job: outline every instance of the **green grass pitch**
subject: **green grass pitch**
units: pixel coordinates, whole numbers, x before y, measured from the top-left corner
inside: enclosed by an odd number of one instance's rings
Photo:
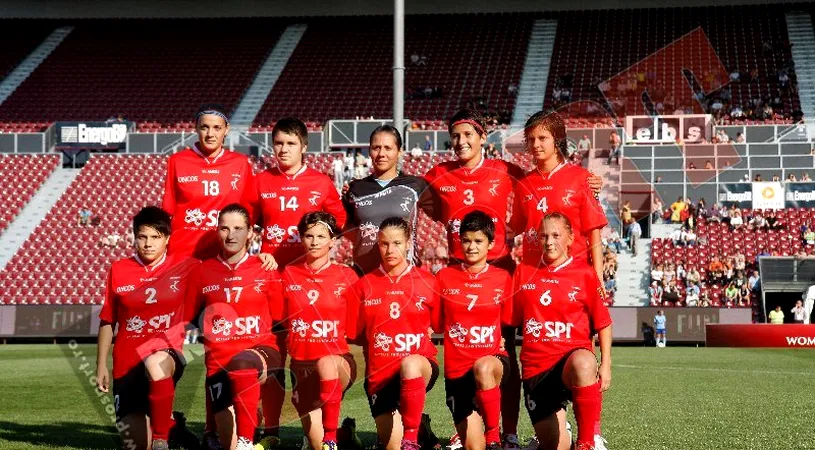
[[[812,417],[815,410],[815,350],[804,350],[618,347],[614,349],[613,385],[604,402],[603,429],[611,450],[662,449],[668,450],[715,449],[815,449],[815,431]],[[110,397],[96,395],[92,386],[95,369],[95,345],[0,345],[0,450],[57,449],[115,449],[117,444],[110,414]],[[200,345],[186,349],[190,362],[179,388],[175,408],[186,412],[194,431],[201,434],[204,414],[203,368]],[[343,416],[356,417],[360,435],[366,445],[375,441],[374,427],[359,380],[343,401]],[[433,430],[444,440],[453,432],[449,412],[445,406],[443,383],[439,381],[428,396],[426,410],[431,415]],[[287,401],[284,417],[283,441],[298,449],[302,434],[293,409]],[[532,435],[527,413],[522,409],[519,433],[524,440]],[[360,373],[363,369],[361,356],[357,355]]]

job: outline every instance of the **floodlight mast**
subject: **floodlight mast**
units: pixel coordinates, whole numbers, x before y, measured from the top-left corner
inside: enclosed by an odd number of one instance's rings
[[[405,131],[404,126],[404,77],[405,73],[404,58],[404,0],[394,0],[394,55],[393,78],[393,124],[399,131],[404,136]]]

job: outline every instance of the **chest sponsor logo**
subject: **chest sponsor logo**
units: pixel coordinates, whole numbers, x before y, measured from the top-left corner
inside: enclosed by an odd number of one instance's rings
[[[219,210],[211,210],[208,212],[204,212],[197,208],[193,209],[187,209],[185,212],[185,223],[197,226],[202,226],[213,227],[217,225]]]
[[[450,326],[448,330],[448,335],[451,339],[455,339],[460,343],[467,343],[473,345],[493,344],[495,341],[495,326],[475,326],[468,328],[463,327],[460,323],[455,323]]]
[[[171,313],[156,315],[145,321],[138,315],[131,317],[126,320],[126,330],[133,333],[140,334],[144,331],[151,332],[162,330],[169,330],[173,317],[175,313]],[[145,330],[148,324],[149,328]]]
[[[338,320],[317,320],[310,322],[305,321],[300,318],[291,321],[291,332],[298,335],[302,338],[306,338],[309,337],[317,339],[334,338],[338,338]]]
[[[525,325],[525,333],[531,335],[536,338],[540,338],[542,334],[544,338],[555,339],[571,339],[571,332],[574,326],[574,324],[557,321],[549,321],[539,322],[534,318],[530,318]]]
[[[392,347],[394,352],[402,353],[414,351],[419,349],[421,345],[423,334],[397,334],[392,337],[383,332],[377,332],[374,337],[374,348],[386,352],[390,352]]]
[[[363,240],[375,240],[377,235],[379,231],[379,227],[370,222],[366,222],[360,226],[359,230]]]
[[[260,316],[249,316],[245,317],[237,317],[234,322],[222,317],[217,318],[213,321],[211,331],[213,335],[227,337],[231,335],[238,336],[251,335],[260,333]]]

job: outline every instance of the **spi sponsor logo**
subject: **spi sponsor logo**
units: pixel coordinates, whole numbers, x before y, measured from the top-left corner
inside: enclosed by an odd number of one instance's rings
[[[316,320],[309,323],[299,318],[292,321],[292,332],[303,338],[309,337],[319,339],[334,338],[338,338],[338,330],[339,320]]]
[[[147,322],[143,320],[138,315],[127,319],[126,324],[126,330],[130,332],[141,333],[143,329]]]
[[[461,220],[459,219],[454,219],[448,222],[448,227],[451,233],[455,234],[459,234],[460,232]]]
[[[362,239],[367,240],[374,240],[376,237],[379,230],[379,227],[370,222],[365,222],[364,224],[360,225],[359,229]]]
[[[206,213],[197,208],[193,209],[187,209],[185,212],[185,218],[184,220],[186,224],[193,224],[196,226],[200,226],[213,227],[217,225],[219,210],[211,210]]]
[[[148,320],[148,324],[154,329],[159,329],[163,327],[165,329],[169,329],[171,324],[172,317],[174,316],[174,313],[167,314],[157,315]]]
[[[479,326],[475,326],[468,328],[463,327],[459,322],[451,325],[448,331],[448,336],[452,339],[456,339],[460,343],[467,343],[473,345],[493,344],[495,341],[495,326],[489,326],[485,327]]]
[[[392,347],[394,352],[405,353],[415,351],[419,349],[421,345],[423,334],[397,334],[392,337],[382,332],[377,332],[374,337],[374,348],[379,349],[385,352],[390,352]]]
[[[211,330],[213,335],[229,336],[234,333],[235,336],[241,336],[246,335],[259,334],[260,330],[260,316],[248,316],[246,317],[237,317],[233,322],[223,317],[220,317],[214,320]]]

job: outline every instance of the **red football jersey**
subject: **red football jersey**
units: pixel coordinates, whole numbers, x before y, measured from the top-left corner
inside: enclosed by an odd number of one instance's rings
[[[434,209],[435,219],[443,223],[447,230],[448,250],[452,257],[463,260],[464,254],[461,248],[459,230],[462,218],[468,213],[477,209],[487,213],[495,221],[495,244],[488,254],[488,260],[494,260],[507,255],[511,249],[506,244],[506,228],[509,196],[514,191],[516,183],[524,176],[523,170],[517,166],[499,159],[482,159],[478,166],[472,169],[463,168],[458,161],[447,161],[436,166],[425,175],[425,179],[432,190],[435,203]]]
[[[312,361],[327,355],[341,355],[349,352],[346,337],[346,329],[345,325],[347,313],[345,292],[353,287],[358,280],[356,273],[349,267],[328,262],[324,267],[314,271],[307,267],[305,263],[293,264],[286,267],[283,273],[284,307],[283,316],[289,327],[287,347],[293,360]]]
[[[349,292],[347,300],[348,304],[347,334],[350,340],[362,335],[365,341],[366,375],[369,385],[369,394],[375,393],[394,376],[399,372],[401,359],[412,354],[422,355],[436,363],[437,349],[430,340],[429,329],[438,327],[439,298],[437,282],[431,274],[422,271],[410,265],[399,277],[391,277],[381,268],[361,278]]]
[[[181,151],[169,157],[162,208],[172,216],[172,237],[169,250],[173,255],[192,256],[201,259],[211,258],[217,255],[219,248],[216,229],[219,211],[228,204],[239,202],[251,210],[254,201],[252,188],[254,179],[250,162],[245,155],[223,148],[216,156],[207,158],[198,150],[197,145],[192,148]]]
[[[512,279],[507,271],[488,265],[479,274],[471,274],[462,265],[456,264],[443,269],[437,274],[441,295],[441,322],[444,335],[444,370],[446,378],[459,378],[472,369],[476,360],[487,355],[508,354],[501,346],[501,326],[510,324],[512,311]]]
[[[129,372],[145,358],[156,351],[171,348],[181,352],[185,333],[183,306],[188,287],[188,273],[200,263],[198,260],[164,255],[152,266],[145,266],[137,255],[114,262],[110,269],[108,276],[105,302],[99,316],[102,321],[119,326],[113,351],[113,378],[120,378]]]
[[[588,234],[591,230],[604,227],[607,221],[602,207],[589,187],[587,181],[591,174],[586,169],[563,162],[547,175],[543,175],[537,170],[530,171],[519,183],[513,205],[513,212],[510,225],[515,232],[524,234],[523,245],[523,262],[536,266],[541,260],[542,254],[538,234],[541,219],[548,213],[560,212],[570,219],[574,235],[574,240],[569,254],[579,259],[588,260]]]
[[[302,217],[309,212],[322,211],[332,214],[341,230],[346,220],[346,213],[332,180],[326,175],[304,165],[295,175],[287,175],[275,167],[258,175],[256,180],[255,197],[259,204],[257,208],[264,230],[262,252],[272,254],[281,269],[287,265],[300,259],[305,253],[297,229],[297,225]]]
[[[191,288],[185,312],[188,321],[195,321],[203,310],[200,326],[204,337],[206,374],[212,375],[222,369],[240,351],[262,344],[279,350],[276,338],[272,332],[273,320],[279,320],[282,313],[281,281],[278,271],[265,271],[258,257],[247,255],[235,265],[226,263],[220,256],[204,261],[192,275]]]
[[[592,351],[592,330],[601,330],[612,324],[608,309],[604,303],[604,294],[593,268],[581,259],[569,258],[565,263],[555,267],[545,265],[539,266],[520,265],[514,275],[514,296],[512,319],[513,325],[522,327],[523,338],[520,359],[522,366],[522,379],[528,379],[554,366],[561,358],[574,349],[583,348]]]

